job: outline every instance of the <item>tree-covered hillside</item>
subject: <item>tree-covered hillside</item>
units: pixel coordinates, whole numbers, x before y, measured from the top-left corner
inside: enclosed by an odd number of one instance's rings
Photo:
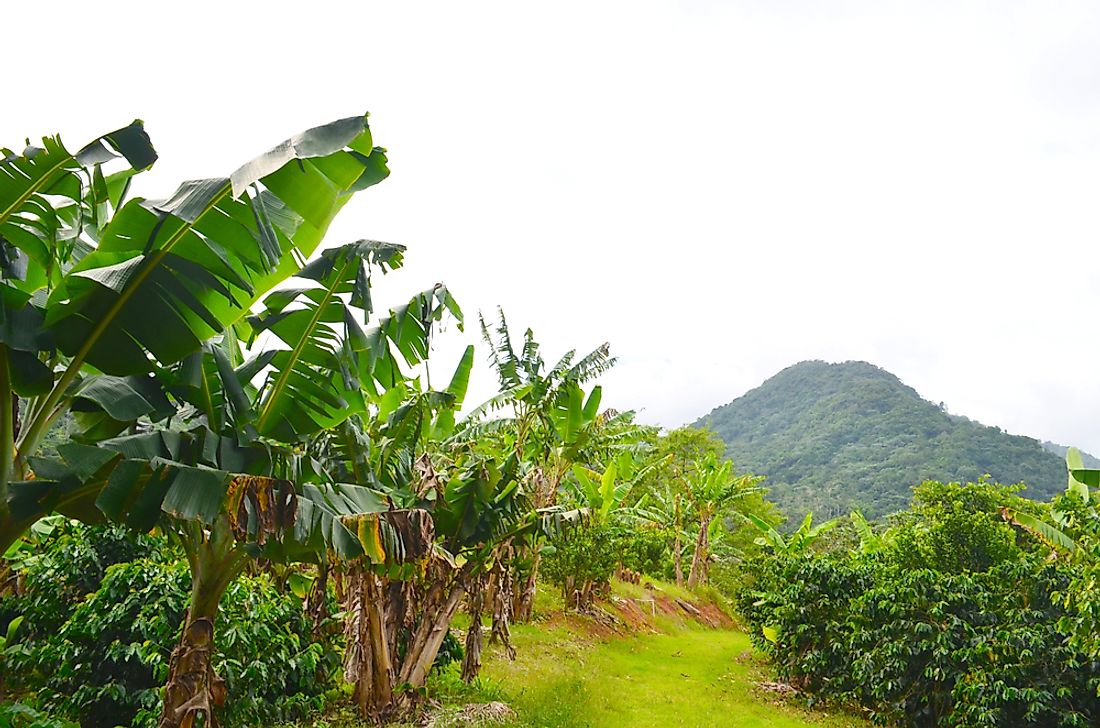
[[[964,482],[988,474],[1002,483],[1026,483],[1025,497],[1045,500],[1065,487],[1066,472],[1063,460],[1032,438],[1018,436],[959,417],[926,400],[891,373],[865,362],[828,363],[808,360],[785,369],[735,401],[715,409],[695,424],[712,428],[727,444],[727,454],[740,470],[766,476],[771,495],[793,519],[812,509],[821,518],[839,515],[857,507],[872,519],[905,508],[913,486],[927,479]]]

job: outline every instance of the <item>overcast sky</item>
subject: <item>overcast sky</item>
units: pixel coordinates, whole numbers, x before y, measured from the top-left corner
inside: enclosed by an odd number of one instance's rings
[[[243,162],[305,127],[369,110],[376,143],[388,147],[392,176],[350,203],[329,233],[331,244],[366,237],[408,244],[407,266],[380,286],[380,296],[394,304],[440,279],[450,286],[470,318],[466,337],[453,331],[441,339],[438,368],[451,367],[466,339],[476,341],[476,314],[502,305],[516,334],[532,326],[548,357],[610,341],[620,365],[605,378],[605,402],[670,428],[693,420],[801,359],[866,360],[885,368],[949,411],[1023,434],[1100,451],[1100,284],[1100,2],[677,2],[325,3],[8,2],[0,9],[6,89],[0,121],[0,146],[19,147],[25,138],[59,131],[71,148],[140,116],[162,157],[135,189],[146,197],[166,196],[182,179],[227,175]],[[491,395],[495,384],[481,356],[471,398]]]

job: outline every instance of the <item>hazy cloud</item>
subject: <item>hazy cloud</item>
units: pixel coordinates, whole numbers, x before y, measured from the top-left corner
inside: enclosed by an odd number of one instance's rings
[[[8,2],[2,18],[28,31],[9,34],[0,55],[11,77],[26,80],[0,119],[0,144],[16,146],[26,137],[59,131],[73,144],[142,116],[163,157],[137,192],[155,198],[183,179],[228,173],[241,162],[299,129],[369,108],[377,142],[389,148],[393,177],[355,200],[330,232],[333,243],[366,236],[409,244],[408,266],[381,287],[392,299],[444,279],[471,315],[503,306],[516,329],[533,326],[549,355],[610,340],[622,363],[605,381],[608,404],[642,409],[645,420],[671,426],[696,418],[801,358],[866,359],[893,371],[927,397],[982,422],[1100,451],[1100,349],[1096,342],[1100,167],[1098,6],[1093,3],[868,3],[681,2],[188,4],[186,13],[167,14],[146,3],[115,3],[112,12],[84,3],[53,3],[51,33],[33,32],[40,4]],[[475,335],[442,337],[441,368]],[[483,366],[474,395],[488,395],[494,383]]]

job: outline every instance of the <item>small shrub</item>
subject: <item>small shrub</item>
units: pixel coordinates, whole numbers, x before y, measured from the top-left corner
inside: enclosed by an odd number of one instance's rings
[[[869,709],[876,723],[909,726],[1093,726],[1100,717],[1098,665],[1069,643],[1060,625],[1066,610],[1049,596],[1071,582],[1073,567],[1030,559],[1005,562],[985,572],[946,574],[927,569],[903,569],[882,559],[805,556],[762,563],[752,586],[742,591],[737,605],[749,623],[753,642],[773,656],[779,674],[817,699],[857,703]]]
[[[7,728],[79,728],[79,724],[64,719],[50,716],[21,703],[5,703],[0,705],[0,726]]]
[[[18,664],[39,697],[40,707],[81,720],[85,727],[126,725],[155,726],[170,655],[176,644],[189,595],[190,579],[185,563],[142,559],[110,566],[98,590],[87,597],[52,636],[30,644]],[[279,594],[267,576],[237,578],[224,595],[217,619],[215,669],[225,680],[229,696],[222,718],[224,725],[257,725],[298,718],[321,707],[341,661],[333,645],[312,641],[310,624],[297,597]]]
[[[666,565],[671,559],[669,546],[666,535],[658,529],[650,528],[640,528],[623,531],[617,540],[619,566],[626,569],[659,578],[665,575]]]
[[[6,629],[8,622],[17,615],[24,615],[21,637],[23,641],[38,639],[56,633],[85,597],[98,589],[107,568],[114,564],[156,554],[162,555],[166,548],[163,540],[135,534],[120,526],[90,526],[67,520],[61,522],[52,535],[30,556],[21,560],[17,581],[19,585],[16,593],[0,598],[0,632]]]
[[[601,524],[593,524],[586,527],[576,529],[555,540],[549,549],[544,550],[543,568],[542,573],[554,584],[561,588],[564,601],[569,606],[582,610],[589,608],[595,596],[608,585],[618,563],[617,534],[612,528]]]

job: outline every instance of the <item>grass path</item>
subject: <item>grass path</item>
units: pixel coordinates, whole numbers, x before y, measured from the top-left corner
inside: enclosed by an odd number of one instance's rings
[[[755,686],[762,671],[750,656],[752,647],[746,635],[736,630],[713,630],[697,626],[665,625],[667,633],[603,639],[584,635],[575,618],[565,617],[543,624],[515,627],[514,639],[520,656],[512,663],[494,651],[487,658],[483,673],[520,715],[517,725],[533,728],[612,728],[640,726],[763,728],[792,728],[806,726],[866,726],[864,722],[849,716],[814,713],[783,703]]]

